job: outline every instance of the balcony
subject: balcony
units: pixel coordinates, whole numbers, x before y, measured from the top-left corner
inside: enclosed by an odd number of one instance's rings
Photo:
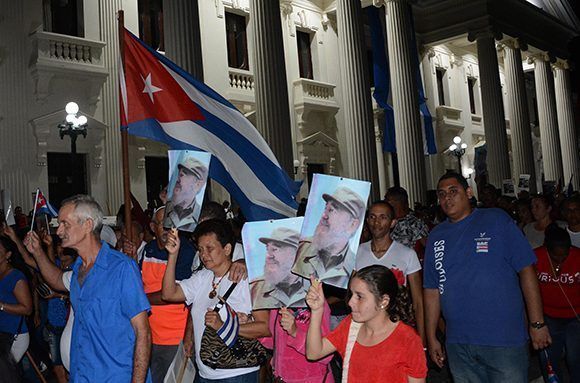
[[[302,108],[325,112],[334,112],[338,111],[338,104],[337,104],[334,92],[335,85],[327,83],[302,78],[294,81],[294,106],[297,108]]]
[[[227,98],[235,102],[254,104],[255,101],[254,90],[255,81],[254,83],[254,75],[249,71],[232,68],[229,68],[229,88],[227,92]]]
[[[464,130],[464,123],[462,119],[462,109],[441,105],[436,107],[436,113],[437,129],[450,129],[458,132]]]
[[[37,31],[30,36],[32,42],[33,50],[30,71],[36,82],[36,95],[38,99],[44,99],[48,96],[50,83],[56,77],[66,80],[77,80],[89,85],[90,98],[96,102],[102,86],[108,75],[102,58],[103,48],[107,43],[82,38],[41,31]]]

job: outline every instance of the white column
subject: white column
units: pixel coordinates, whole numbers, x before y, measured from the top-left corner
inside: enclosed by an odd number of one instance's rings
[[[338,49],[341,76],[342,98],[341,110],[343,111],[347,146],[346,151],[348,167],[348,173],[351,178],[370,181],[372,185],[371,196],[378,197],[379,191],[379,180],[377,168],[373,118],[368,71],[365,54],[361,3],[357,1],[338,1],[337,8]]]
[[[387,39],[389,54],[389,65],[395,125],[397,154],[400,185],[408,191],[410,205],[413,206],[414,202],[426,202],[426,173],[423,137],[418,102],[418,94],[416,80],[416,68],[412,58],[412,53],[416,48],[412,43],[413,28],[410,17],[408,0],[386,0]]]
[[[37,139],[33,135],[26,117],[31,104],[27,92],[27,83],[30,79],[27,62],[30,54],[29,41],[26,37],[29,32],[22,22],[25,18],[25,3],[17,1],[5,1],[0,14],[0,36],[2,36],[0,46],[0,82],[2,89],[0,93],[0,158],[0,189],[10,190],[13,207],[20,205],[26,213],[32,204],[31,192],[39,186],[35,181],[37,174],[44,170],[39,169],[35,159]],[[36,114],[31,111],[30,115]]]
[[[254,55],[253,65],[255,80],[256,120],[257,128],[268,143],[283,169],[291,176],[293,175],[293,160],[292,141],[287,79],[282,32],[280,6],[279,0],[251,0],[251,15],[250,20],[253,29]]]
[[[163,17],[165,50],[166,56],[200,81],[203,81],[203,66],[199,15],[198,0],[163,0]]]
[[[549,58],[547,54],[542,54],[531,57],[535,65],[534,72],[539,123],[540,127],[540,134],[544,172],[544,177],[546,181],[563,181],[563,171],[560,142],[558,135],[558,126],[553,74],[549,62]]]
[[[571,177],[574,190],[580,190],[580,162],[578,148],[578,139],[577,130],[575,124],[571,91],[569,68],[568,63],[563,61],[558,61],[554,67],[555,90],[559,135],[561,147],[564,180],[564,185],[567,185]]]
[[[514,178],[517,180],[521,174],[529,174],[531,178],[530,183],[531,192],[535,193],[536,189],[535,172],[533,154],[532,139],[527,102],[520,43],[518,40],[508,40],[502,45],[502,49],[504,56],[505,77],[507,90],[507,107],[509,111],[510,121],[511,140]]]
[[[380,120],[375,112],[374,123],[375,143],[377,163],[379,182],[379,198],[383,198],[386,193],[387,187],[387,179],[385,163],[383,149],[383,134],[380,122]]]
[[[497,53],[495,45],[495,33],[491,30],[482,30],[470,34],[469,39],[477,42],[477,47],[482,101],[484,130],[487,147],[487,160],[488,182],[497,187],[501,187],[503,180],[512,178],[510,168],[505,119]]]
[[[102,95],[103,121],[107,127],[105,133],[104,154],[105,160],[103,165],[107,181],[107,202],[103,209],[110,214],[114,214],[123,202],[122,150],[121,145],[118,75],[118,62],[119,46],[117,13],[123,6],[123,0],[101,0],[99,5],[100,40],[108,43],[103,49],[103,59],[105,68],[107,68],[109,76],[103,86]]]

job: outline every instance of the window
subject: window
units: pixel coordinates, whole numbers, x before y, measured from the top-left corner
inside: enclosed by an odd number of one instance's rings
[[[469,98],[471,114],[477,114],[476,111],[476,106],[475,95],[477,83],[475,78],[469,77],[468,78],[468,86]]]
[[[160,51],[164,51],[163,13],[162,0],[138,0],[139,24],[139,33],[140,39],[144,41],[146,44],[155,49]]]
[[[300,78],[313,79],[312,55],[311,52],[311,34],[299,31],[296,31],[296,35],[298,47],[298,54]]]
[[[446,105],[444,83],[446,71],[445,70],[441,68],[437,68],[436,70],[437,84],[437,89],[439,101],[439,105]]]
[[[247,43],[247,26],[246,17],[226,12],[225,14],[228,60],[228,64],[230,68],[249,70]]]
[[[46,31],[65,35],[80,37],[84,37],[83,12],[83,2],[79,0],[43,0],[44,28]]]

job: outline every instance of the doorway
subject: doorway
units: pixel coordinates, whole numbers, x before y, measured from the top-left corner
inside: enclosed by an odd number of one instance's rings
[[[88,194],[88,182],[86,162],[86,154],[59,153],[47,152],[48,174],[48,182],[50,202],[57,210],[60,208],[62,201],[69,197],[79,194]]]
[[[148,207],[154,208],[155,209],[163,204],[159,198],[159,193],[164,187],[168,185],[169,161],[167,157],[158,157],[146,156],[145,159],[147,198]]]

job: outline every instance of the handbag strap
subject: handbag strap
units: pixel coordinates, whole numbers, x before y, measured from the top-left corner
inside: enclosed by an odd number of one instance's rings
[[[227,300],[235,288],[237,284],[238,283],[232,283],[231,285],[226,292],[222,297],[219,297],[219,301],[218,302],[214,308],[213,312],[219,312],[221,309],[225,304]]]
[[[342,383],[347,383],[348,379],[349,365],[351,356],[360,328],[363,325],[360,323],[354,322],[351,317],[351,322],[350,324],[346,347],[345,352],[345,356],[343,362]]]
[[[19,334],[20,335],[21,332],[24,319],[24,316],[20,316],[20,319],[18,329],[16,334],[14,334],[14,342],[17,338]]]

